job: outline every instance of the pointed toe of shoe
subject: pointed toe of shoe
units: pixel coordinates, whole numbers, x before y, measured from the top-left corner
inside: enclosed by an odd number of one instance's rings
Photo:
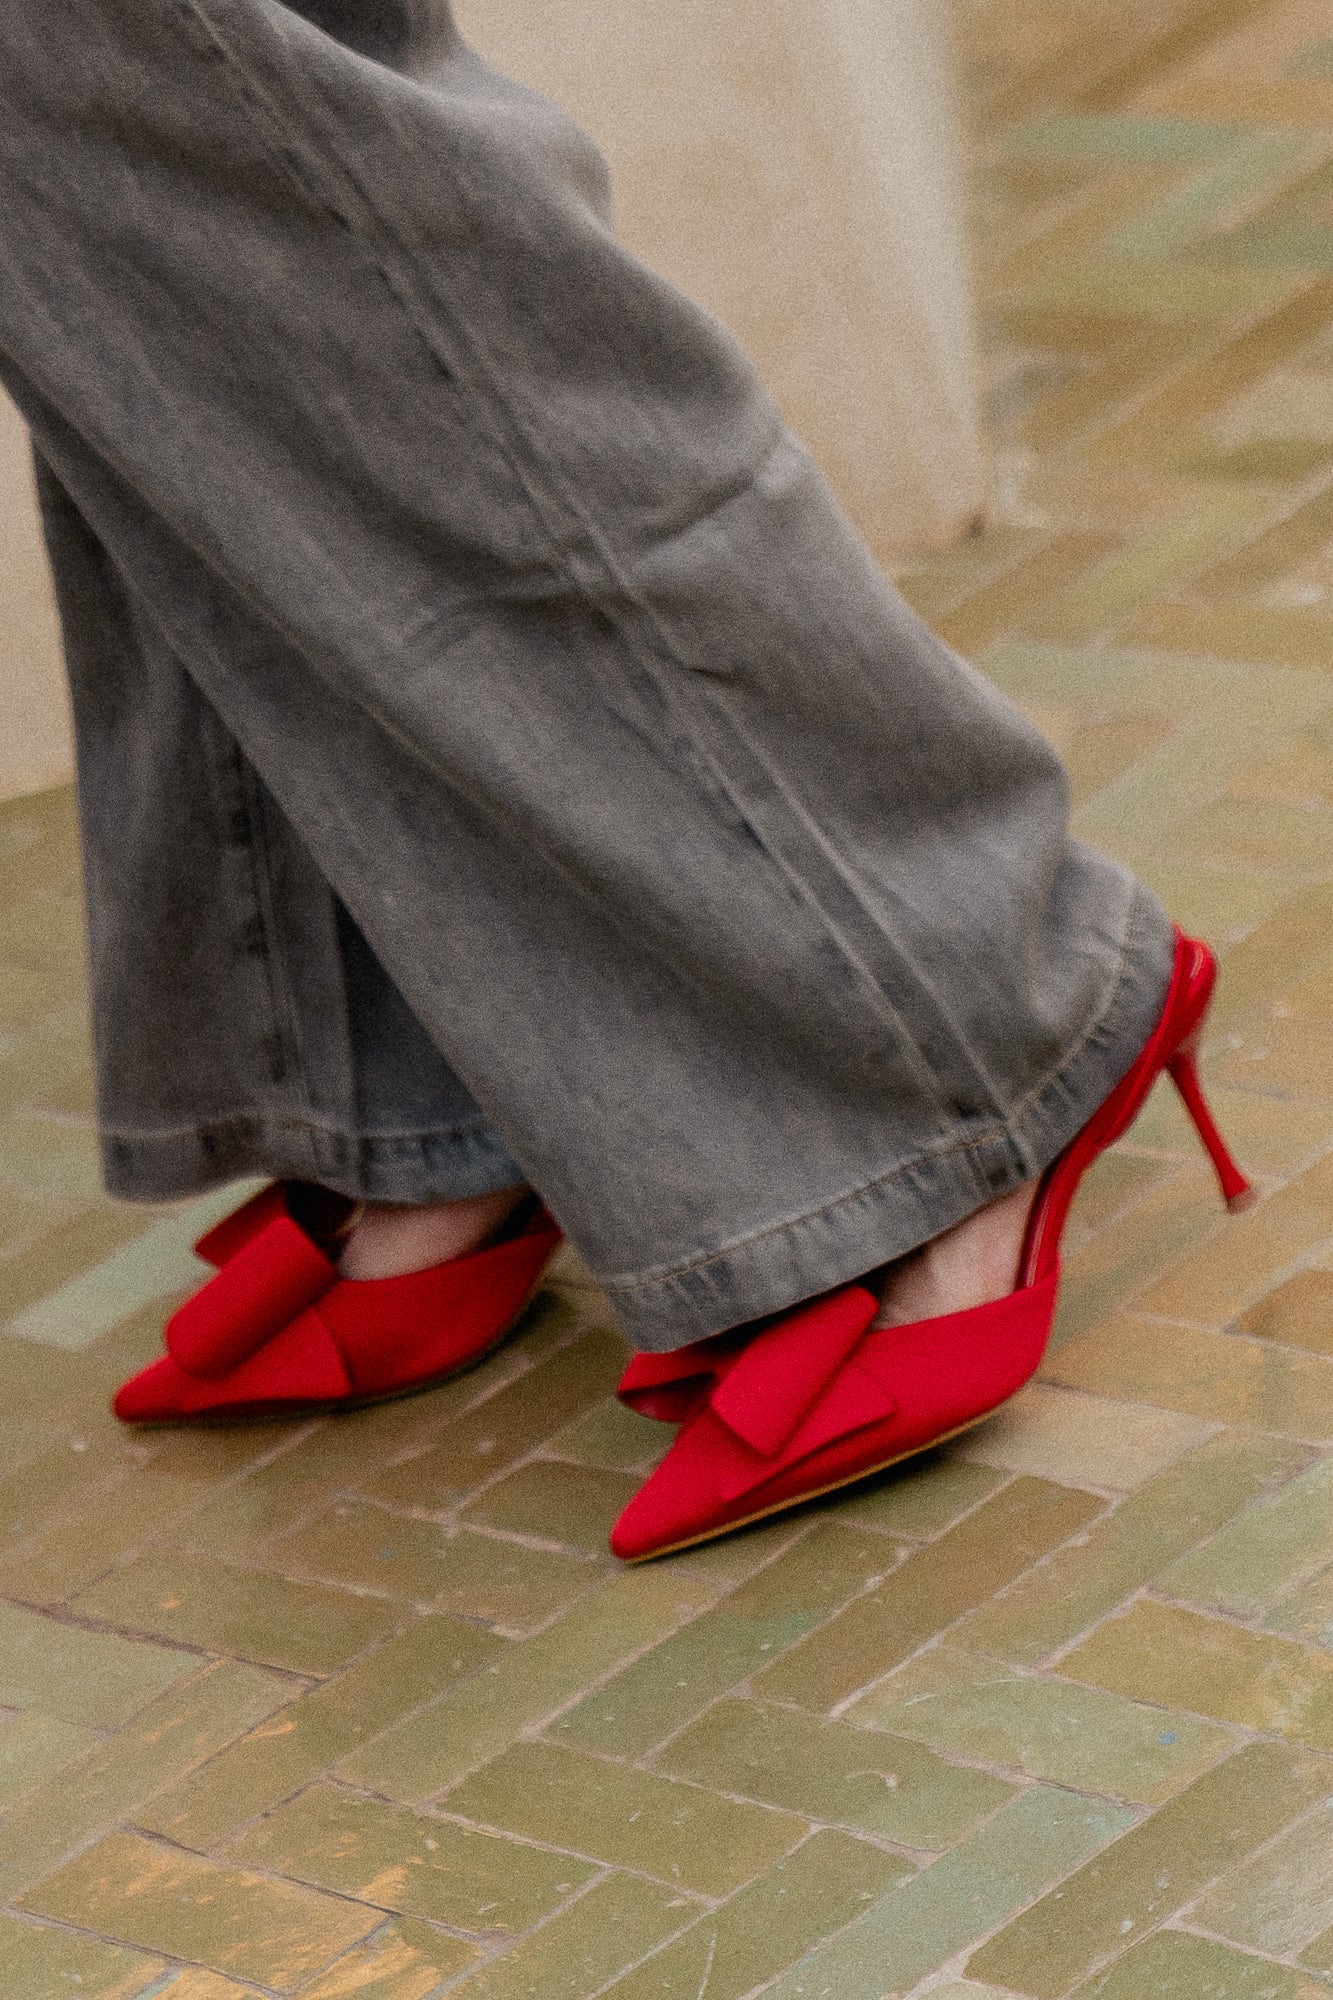
[[[611,1552],[622,1561],[633,1564],[687,1545],[710,1533],[706,1517],[686,1506],[670,1505],[670,1495],[644,1489],[633,1499],[612,1528],[608,1539]]]
[[[644,1533],[641,1524],[634,1519],[632,1505],[615,1524],[608,1538],[611,1552],[620,1560],[631,1563],[645,1558],[654,1552],[654,1545],[650,1537]]]
[[[153,1425],[177,1422],[199,1413],[202,1385],[186,1373],[169,1355],[165,1355],[130,1378],[116,1390],[111,1403],[112,1412],[122,1422],[132,1425]]]
[[[690,1539],[690,1509],[677,1489],[669,1468],[664,1479],[658,1469],[635,1494],[611,1529],[608,1542],[612,1553],[625,1562],[641,1561]]]
[[[204,1378],[190,1373],[168,1353],[125,1383],[112,1398],[113,1413],[125,1423],[147,1425],[236,1421],[297,1416],[308,1411],[325,1410],[357,1399],[340,1352],[313,1310],[296,1318],[260,1350],[224,1375]]]
[[[726,1471],[733,1455],[721,1426],[706,1411],[683,1427],[663,1460],[630,1501],[610,1532],[609,1544],[613,1554],[632,1563],[684,1547],[725,1530],[734,1511],[727,1489]]]

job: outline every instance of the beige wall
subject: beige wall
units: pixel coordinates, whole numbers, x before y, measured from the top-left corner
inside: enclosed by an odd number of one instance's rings
[[[463,28],[485,56],[563,103],[598,140],[613,165],[620,232],[632,247],[716,312],[750,349],[792,424],[808,443],[876,552],[887,559],[940,546],[960,535],[984,507],[959,152],[940,0],[456,0]],[[0,719],[0,799],[57,781],[71,770],[70,738],[51,597],[32,504],[22,425],[0,396]]]
[[[67,777],[72,767],[70,731],[55,609],[38,526],[25,427],[10,401],[0,392],[0,679],[0,799],[36,790]]]
[[[599,143],[612,165],[619,233],[635,251],[711,308],[737,333],[876,551],[890,558],[946,545],[964,531],[985,505],[962,176],[944,0],[454,0],[463,31],[485,57],[562,103]]]

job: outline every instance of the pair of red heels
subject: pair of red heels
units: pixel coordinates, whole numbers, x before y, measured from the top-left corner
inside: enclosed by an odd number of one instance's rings
[[[994,1303],[917,1323],[875,1329],[879,1300],[865,1285],[849,1284],[754,1327],[722,1334],[668,1354],[636,1356],[619,1384],[621,1400],[642,1413],[680,1426],[676,1440],[611,1531],[613,1552],[634,1562],[697,1543],[885,1469],[978,1423],[1031,1378],[1042,1360],[1053,1322],[1060,1270],[1059,1241],[1078,1183],[1095,1158],[1127,1130],[1162,1072],[1172,1075],[1214,1164],[1229,1208],[1244,1208],[1254,1198],[1207,1111],[1195,1056],[1217,973],[1207,947],[1179,936],[1173,978],[1159,1023],[1133,1066],[1043,1178],[1029,1220],[1016,1290]],[[427,1271],[385,1280],[349,1281],[290,1214],[285,1188],[274,1186],[202,1239],[198,1251],[221,1269],[168,1323],[166,1355],[119,1390],[113,1407],[127,1422],[219,1421],[353,1407],[426,1388],[482,1358],[515,1321],[561,1238],[553,1219],[539,1209],[499,1242]]]

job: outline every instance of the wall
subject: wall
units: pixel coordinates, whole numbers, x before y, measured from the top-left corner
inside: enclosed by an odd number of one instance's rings
[[[25,427],[10,401],[0,392],[0,640],[0,800],[39,789],[68,777],[72,764],[71,739],[55,609],[38,526]]]
[[[985,475],[979,431],[961,146],[951,84],[950,46],[942,0],[600,0],[455,0],[463,31],[486,58],[554,98],[594,136],[611,162],[621,238],[721,317],[750,350],[793,426],[813,451],[876,552],[889,558],[946,546],[984,508]]]

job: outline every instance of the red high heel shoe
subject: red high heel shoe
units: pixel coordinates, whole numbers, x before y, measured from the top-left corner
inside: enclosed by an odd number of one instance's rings
[[[916,1323],[873,1329],[880,1302],[863,1284],[846,1285],[769,1322],[759,1331],[722,1334],[669,1354],[636,1356],[619,1385],[621,1399],[640,1413],[682,1425],[675,1443],[618,1520],[609,1540],[615,1554],[634,1562],[692,1545],[885,1469],[977,1424],[1031,1378],[1043,1358],[1054,1317],[1060,1269],[1059,1240],[1080,1179],[1098,1155],[1129,1129],[1160,1073],[1171,1074],[1210,1155],[1229,1209],[1242,1209],[1256,1199],[1212,1121],[1199,1081],[1196,1052],[1217,974],[1209,948],[1178,933],[1174,973],[1159,1023],[1130,1070],[1044,1176],[1033,1203],[1014,1292],[995,1302]]]
[[[355,1408],[428,1389],[478,1362],[504,1339],[528,1301],[562,1234],[546,1210],[535,1206],[502,1236],[474,1252],[407,1275],[375,1280],[344,1280],[326,1250],[295,1220],[286,1184],[274,1183],[200,1239],[198,1252],[221,1268],[167,1321],[165,1355],[122,1385],[111,1402],[115,1416],[130,1424],[216,1423],[303,1416]]]
[[[297,1184],[277,1180],[263,1188],[199,1237],[193,1246],[194,1255],[219,1269],[271,1222],[283,1217],[296,1218],[292,1214],[292,1197]],[[355,1213],[356,1205],[348,1201],[348,1213]]]

